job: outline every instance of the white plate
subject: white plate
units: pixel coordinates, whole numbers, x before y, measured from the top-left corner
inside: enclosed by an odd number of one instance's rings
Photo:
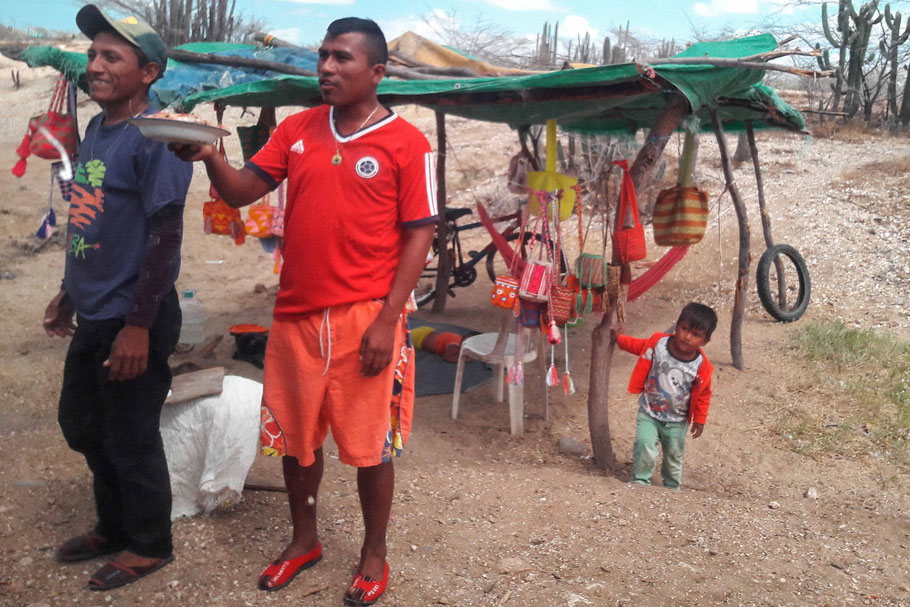
[[[230,135],[230,131],[213,126],[179,120],[147,117],[129,118],[129,122],[137,126],[142,134],[147,138],[168,143],[187,143],[194,144],[213,143],[221,137]]]

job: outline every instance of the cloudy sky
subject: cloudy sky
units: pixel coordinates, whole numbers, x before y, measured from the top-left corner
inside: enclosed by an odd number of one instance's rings
[[[616,27],[630,23],[633,34],[657,39],[674,38],[678,41],[693,40],[695,31],[707,33],[746,31],[771,23],[786,25],[806,21],[819,22],[820,6],[793,6],[801,3],[793,0],[650,0],[635,2],[612,2],[600,0],[426,0],[404,1],[384,0],[237,0],[237,10],[246,16],[260,18],[266,22],[271,33],[281,38],[300,44],[314,43],[322,38],[327,24],[333,19],[348,16],[370,17],[380,23],[390,40],[408,29],[438,39],[439,24],[470,30],[483,23],[516,36],[533,36],[540,31],[544,22],[559,22],[559,34],[569,40],[588,32],[598,41]],[[74,16],[82,3],[75,0],[0,0],[0,23],[23,29],[36,26],[65,31],[75,31]]]

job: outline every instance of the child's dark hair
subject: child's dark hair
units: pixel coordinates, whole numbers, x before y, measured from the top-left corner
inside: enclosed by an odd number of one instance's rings
[[[691,327],[704,331],[707,339],[711,339],[710,338],[717,325],[717,316],[714,310],[710,307],[706,305],[694,302],[689,302],[681,311],[677,323],[678,324],[684,321]]]
[[[362,33],[368,59],[371,65],[388,63],[388,49],[385,37],[380,27],[372,20],[353,17],[346,17],[334,21],[327,27],[326,36],[332,39],[347,33]]]

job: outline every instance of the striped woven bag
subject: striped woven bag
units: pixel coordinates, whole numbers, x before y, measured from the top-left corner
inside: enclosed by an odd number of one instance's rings
[[[697,243],[704,237],[709,213],[708,194],[696,187],[676,185],[659,193],[653,211],[653,232],[655,244],[662,246],[670,246],[691,245]]]

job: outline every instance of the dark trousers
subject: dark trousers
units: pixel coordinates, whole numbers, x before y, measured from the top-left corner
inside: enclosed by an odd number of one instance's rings
[[[103,363],[109,356],[113,342],[125,323],[117,319],[97,321],[80,320],[67,353],[58,419],[65,439],[72,449],[83,454],[94,476],[93,484],[98,520],[95,532],[141,556],[161,558],[172,554],[171,523],[171,494],[168,470],[159,429],[161,408],[169,390],[172,376],[167,362],[177,343],[182,322],[177,293],[173,289],[164,299],[149,334],[150,348],[147,372],[129,381],[110,381]]]

